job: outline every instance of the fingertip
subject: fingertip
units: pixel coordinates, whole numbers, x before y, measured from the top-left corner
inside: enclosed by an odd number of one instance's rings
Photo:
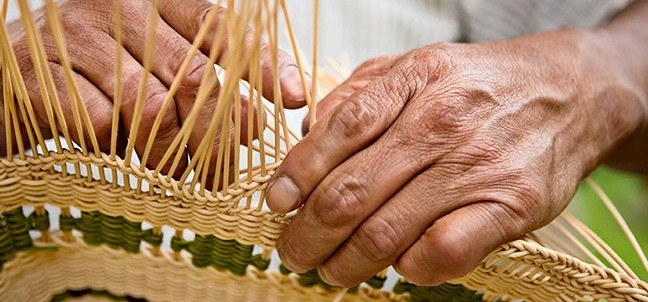
[[[283,99],[282,99],[284,107],[288,109],[295,109],[307,106],[306,95],[309,91],[305,91],[304,87],[310,87],[312,82],[310,76],[304,73],[304,79],[306,86],[302,81],[302,76],[296,65],[291,64],[282,70],[279,76],[279,80]]]
[[[304,257],[301,253],[303,251],[300,246],[296,246],[288,242],[284,233],[281,237],[277,240],[276,247],[280,261],[286,268],[292,272],[299,273],[305,273],[314,267],[313,266],[303,265],[299,259]]]
[[[269,185],[266,194],[266,200],[269,208],[273,211],[279,213],[287,213],[297,208],[300,203],[300,193],[299,189],[289,177],[285,176],[280,176],[271,183]]]
[[[332,286],[336,286],[348,288],[349,288],[354,286],[358,284],[352,284],[347,282],[341,281],[338,280],[338,274],[333,273],[328,266],[323,265],[319,265],[317,269],[318,274],[323,281],[327,284]]]

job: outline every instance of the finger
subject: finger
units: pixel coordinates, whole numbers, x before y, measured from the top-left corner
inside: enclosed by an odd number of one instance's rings
[[[233,182],[235,176],[234,171],[239,168],[235,166],[234,155],[235,157],[236,141],[235,136],[239,135],[239,143],[242,145],[247,145],[248,125],[253,128],[252,139],[259,137],[259,127],[258,120],[256,116],[257,112],[253,112],[254,117],[251,121],[247,121],[247,110],[255,110],[254,106],[250,109],[248,98],[244,96],[240,96],[240,104],[236,104],[232,101],[231,116],[223,117],[232,119],[227,125],[228,129],[220,129],[223,125],[222,120],[217,126],[217,128],[209,156],[210,164],[207,171],[205,184],[207,189],[215,190]],[[205,106],[201,106],[197,119],[201,122],[195,124],[192,131],[196,137],[200,139],[199,144],[205,139],[212,139],[205,135],[210,129],[210,122],[214,115],[215,103],[213,108],[205,108]],[[230,148],[229,157],[221,154],[222,165],[218,171],[219,148],[221,143],[225,144],[224,148]],[[191,146],[192,150],[191,155],[196,156],[196,152],[198,145]],[[225,184],[225,165],[227,165],[228,184]],[[240,128],[235,128],[236,118],[240,119]],[[186,106],[179,106],[179,111],[187,110]],[[224,131],[229,131],[229,135],[227,138],[223,137]],[[214,184],[214,178],[220,175],[218,183]],[[236,106],[239,106],[240,116],[236,116],[237,113]],[[216,96],[212,92],[214,101]]]
[[[379,142],[356,155],[331,172],[305,201],[304,206],[278,240],[277,247],[283,264],[293,271],[302,272],[319,265],[337,249],[354,231],[364,220],[378,209],[382,203],[419,172],[414,153],[409,150],[399,154],[395,150],[400,150],[397,146],[398,142],[390,141],[383,143]]]
[[[208,96],[197,112],[196,122],[192,128],[187,144],[190,157],[196,155],[201,145],[206,138],[206,134],[215,112],[220,87],[215,69],[209,63],[209,58],[203,54],[199,52],[192,59],[185,73],[179,81],[178,89],[174,97],[174,105],[167,110],[177,112],[178,126],[186,121],[195,105],[197,96],[204,76],[206,76],[212,88]],[[178,76],[183,63],[192,46],[190,42],[180,35],[163,20],[158,20],[155,32],[155,54],[156,62],[152,66],[152,72],[159,81],[164,85],[166,89],[170,89]],[[149,12],[151,8],[151,3],[147,1],[139,1],[128,4],[124,24],[124,45],[137,61],[143,62],[145,54],[144,46],[150,31],[141,29],[147,27],[147,20],[140,18],[138,14],[128,12]],[[209,151],[210,162],[214,163],[208,171],[208,177],[213,177],[220,139],[216,139],[213,146]],[[164,133],[157,133],[155,141]],[[156,164],[158,158],[151,158]],[[181,173],[183,169],[178,168],[177,173]],[[168,143],[174,138],[170,136]],[[166,138],[160,139],[167,142]],[[161,99],[166,98],[164,94]]]
[[[323,180],[307,200],[303,208],[280,239],[277,246],[284,262],[290,269],[293,264],[298,271],[317,265],[322,277],[331,284],[345,286],[354,286],[390,265],[439,217],[457,208],[483,200],[494,200],[510,209],[512,213],[521,213],[518,220],[527,222],[534,221],[530,204],[539,204],[533,201],[521,202],[527,196],[539,196],[526,189],[529,183],[518,171],[484,166],[491,162],[486,155],[490,150],[470,145],[458,147],[445,138],[441,129],[439,133],[429,133],[426,140],[422,140],[417,132],[412,130],[408,133],[402,130],[413,128],[408,119],[399,119],[381,140],[342,164]],[[418,175],[409,182],[407,178],[397,179],[399,172],[410,167],[409,175]],[[377,152],[361,163],[358,158],[370,153],[375,146]],[[393,146],[381,144],[384,138],[392,135]],[[407,116],[413,108],[409,108],[400,116]],[[388,161],[381,160],[381,151]],[[407,182],[397,194],[392,194]],[[349,268],[349,263],[354,263],[354,268]],[[376,167],[373,171],[365,166]],[[347,175],[354,181],[349,183]]]
[[[208,133],[212,118],[214,118],[220,87],[215,69],[209,63],[209,58],[201,53],[197,53],[192,60],[186,73],[180,80],[178,90],[174,97],[178,115],[183,123],[187,120],[196,103],[196,98],[203,79],[206,75],[207,81],[213,87],[208,96],[197,112],[197,123],[192,127],[191,134],[187,143],[190,156],[197,155],[200,146],[206,138],[204,133]],[[160,81],[170,88],[178,76],[186,54],[190,52],[192,44],[184,38],[162,20],[157,23],[155,34],[157,63],[153,65],[152,71]],[[145,44],[148,33],[144,31],[137,31],[130,27],[138,24],[139,20],[132,20],[125,24],[125,47],[134,53],[134,57],[139,60],[143,60],[144,55],[141,45]],[[218,144],[222,142],[220,138],[221,133],[217,133],[217,137],[212,148],[208,150],[211,164],[207,172],[208,188],[211,188],[212,180],[215,173],[218,154]],[[241,98],[241,111],[247,110],[247,99]],[[247,114],[240,116],[242,127],[247,125]],[[247,143],[247,131],[239,131],[240,136],[246,139],[240,143]],[[231,142],[227,142],[229,148],[235,148]],[[226,129],[232,133],[234,128]],[[232,173],[234,166],[228,170]],[[258,136],[258,126],[257,132],[252,134]],[[232,163],[231,159],[224,162]],[[141,10],[149,9],[145,6]],[[233,117],[236,111],[232,110]],[[229,139],[234,140],[231,134]],[[232,176],[228,180],[233,181]]]
[[[438,220],[425,232],[423,236],[403,254],[395,265],[395,269],[403,276],[413,283],[420,285],[436,285],[446,281],[463,276],[475,268],[486,256],[500,245],[520,237],[532,229],[523,227],[510,227],[515,218],[519,220],[498,203],[486,202],[479,202],[455,210]]]
[[[390,126],[409,100],[412,89],[409,84],[399,85],[400,71],[392,71],[384,77],[369,84],[335,109],[329,117],[322,121],[298,144],[289,153],[282,164],[276,171],[271,180],[267,193],[268,206],[274,211],[286,213],[298,207],[310,194],[317,185],[328,173],[355,153],[363,149],[382,135]]]
[[[81,75],[73,72],[73,79],[92,125],[100,150],[106,153],[110,151],[112,127],[113,104],[106,95]],[[85,143],[88,148],[92,147],[91,135],[88,128],[81,125],[77,125],[74,118],[73,109],[67,84],[65,80],[65,70],[61,65],[50,62],[50,68],[57,90],[62,110],[65,116],[66,123],[70,133],[74,140],[79,143],[80,139],[77,127],[82,128]],[[126,141],[122,134],[124,133],[118,133],[116,151],[121,155],[126,147]],[[32,101],[40,102],[41,101],[32,99]]]
[[[73,79],[77,88],[82,101],[85,106],[94,130],[94,134],[97,138],[98,147],[101,151],[108,152],[110,148],[112,104],[108,98],[98,89],[91,83],[82,76],[73,71]],[[52,62],[48,62],[53,82],[56,88],[58,98],[68,131],[74,141],[80,144],[80,137],[77,127],[82,129],[84,138],[84,142],[88,148],[92,148],[92,143],[90,139],[90,134],[87,128],[82,125],[77,125],[73,113],[72,105],[70,103],[70,94],[66,80],[64,68],[59,64]],[[29,97],[37,117],[38,123],[43,129],[49,129],[50,127],[46,113],[45,104],[39,89],[39,85],[36,75],[33,71],[33,66],[30,60],[25,60],[20,62],[21,71],[26,87],[29,87],[28,92]],[[118,141],[117,151],[121,151],[126,146]]]
[[[488,159],[489,150],[470,146],[460,148],[452,155],[439,161],[428,173],[458,175],[445,185],[446,190],[435,195],[426,192],[426,196],[436,196],[433,203],[444,202],[452,205],[449,210],[428,218],[430,227],[400,258],[395,267],[402,275],[418,284],[426,285],[437,284],[464,275],[474,268],[485,256],[499,245],[519,237],[530,231],[541,227],[553,219],[560,211],[548,197],[547,189],[534,178],[530,178],[526,172],[544,167],[542,163],[525,162],[520,168],[518,161],[502,158],[497,165],[484,164],[492,161]],[[422,214],[429,213],[424,205]]]
[[[169,25],[187,40],[193,42],[196,37],[208,14],[212,10],[216,10],[216,18],[215,25],[210,28],[207,37],[200,47],[203,53],[209,53],[216,35],[218,26],[224,26],[226,19],[226,9],[204,0],[167,0],[161,2],[159,8],[160,15]],[[278,58],[278,73],[284,107],[289,108],[299,108],[306,105],[305,94],[295,60],[290,55],[279,49]],[[260,45],[252,45],[254,32],[249,29],[245,41],[244,49],[257,48],[261,50],[261,66],[264,97],[274,101],[274,76],[272,58],[269,45],[262,41]],[[227,33],[231,31],[227,29],[223,37],[220,52],[224,53],[237,46],[228,45]],[[310,88],[310,81],[306,86]]]
[[[259,121],[257,110],[259,110],[254,104],[250,104],[249,100],[246,96],[241,96],[241,110],[240,114],[241,124],[241,130],[240,134],[241,144],[247,144],[249,133],[247,129],[251,127],[252,140],[258,139],[262,130],[265,129],[266,121],[266,111],[261,111],[261,121]],[[248,110],[253,110],[253,120],[248,121]],[[232,119],[235,120],[237,115],[233,109],[232,115]]]
[[[349,78],[338,87],[332,91],[319,102],[318,101],[316,113],[317,120],[321,120],[323,117],[327,116],[339,105],[350,97],[354,93],[368,84],[369,80],[362,79],[356,80],[352,78]],[[310,111],[302,121],[301,131],[304,137],[310,131]]]
[[[158,20],[154,33],[155,37],[154,55],[155,61],[152,67],[152,72],[166,87],[170,88],[175,79],[186,56],[191,50],[192,44],[172,28],[163,20]],[[123,35],[123,45],[138,62],[143,62],[145,55],[147,40],[150,34],[148,14],[152,8],[150,1],[129,1],[124,8]],[[179,95],[186,94],[187,98],[195,98],[204,72],[214,68],[208,65],[209,59],[203,53],[197,53],[190,63],[186,73],[180,81]]]
[[[327,116],[340,104],[349,98],[352,94],[366,86],[370,82],[386,74],[403,54],[396,54],[398,55],[383,56],[371,59],[362,64],[341,84],[321,100],[317,105],[317,120],[320,120]],[[302,133],[304,136],[309,132],[310,124],[310,114],[307,115],[302,122]]]
[[[318,270],[323,279],[329,284],[347,287],[354,286],[376,274],[395,262],[398,258],[425,230],[435,219],[468,201],[457,194],[458,188],[451,184],[456,181],[457,175],[450,173],[444,169],[433,170],[422,173],[412,179],[397,193],[387,196],[388,200],[375,210],[345,237],[341,243],[330,256],[318,265]],[[321,211],[318,216],[330,216]],[[354,268],[348,265],[354,263]],[[388,183],[379,183],[383,186]]]
[[[373,230],[390,226],[384,224],[390,217],[382,218],[375,213],[384,203],[418,174],[427,168],[449,148],[439,140],[436,146],[429,146],[429,150],[419,145],[416,131],[409,129],[408,121],[399,118],[384,135],[373,144],[345,161],[328,174],[318,185],[306,200],[302,209],[282,235],[277,244],[278,249],[285,265],[294,271],[304,271],[320,264],[336,250],[334,257],[340,254],[339,247],[352,233],[361,231],[372,236],[380,233]],[[384,252],[389,256],[397,252],[381,248],[364,253],[367,261],[372,261],[368,265],[385,262],[378,253]],[[412,201],[401,196],[398,200],[406,207]],[[426,184],[434,186],[437,181],[447,181],[445,176]],[[395,208],[388,213],[400,214],[402,209]],[[361,224],[366,228],[357,229]]]
[[[154,141],[155,148],[150,151],[146,166],[150,168],[156,168],[180,128],[179,120],[175,103],[171,103],[165,112],[160,112],[162,104],[168,93],[167,87],[153,75],[149,75],[147,80],[141,115],[135,145],[135,149],[141,157],[144,151],[155,120],[158,114],[162,114],[161,123],[156,134]],[[80,37],[75,37],[76,41],[69,41],[69,53],[73,67],[77,72],[85,77],[111,99],[114,99],[116,75],[115,61],[117,51],[115,47],[115,41],[105,33],[97,32]],[[123,100],[120,109],[120,113],[126,132],[130,133],[135,119],[134,115],[142,79],[145,73],[144,68],[133,58],[129,52],[122,52],[122,60]],[[179,177],[187,164],[186,153],[180,161],[174,177]],[[168,160],[161,170],[165,174],[170,168],[172,162]],[[85,45],[96,45],[93,52],[86,51]]]

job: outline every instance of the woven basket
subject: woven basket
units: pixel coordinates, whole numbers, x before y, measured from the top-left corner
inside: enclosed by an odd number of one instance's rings
[[[16,134],[16,124],[31,130],[33,142],[22,140],[20,151],[0,159],[0,301],[97,300],[143,299],[150,301],[354,301],[506,301],[520,299],[529,301],[648,301],[648,284],[638,279],[597,236],[569,214],[564,214],[544,229],[504,245],[494,251],[473,271],[464,277],[436,287],[416,286],[403,279],[387,280],[395,276],[382,273],[347,291],[326,285],[314,271],[303,274],[290,273],[273,256],[275,242],[292,218],[271,212],[264,206],[264,190],[273,172],[297,138],[287,127],[281,104],[272,105],[256,95],[260,84],[251,82],[247,87],[252,100],[268,111],[265,131],[255,143],[234,148],[234,156],[225,153],[220,159],[241,157],[232,180],[212,191],[188,174],[200,175],[200,154],[195,155],[183,178],[177,179],[141,165],[131,155],[124,158],[86,146],[75,146],[65,136],[65,120],[57,112],[58,100],[52,97],[50,120],[63,136],[58,142],[45,141],[31,124],[34,117],[5,26],[1,34],[4,115],[10,138]],[[252,17],[258,11],[270,20],[283,15],[290,24],[281,1],[247,1],[247,6],[237,12],[254,28],[261,28],[275,49],[279,29]],[[232,106],[222,105],[215,110],[212,130],[205,137],[215,137],[224,126],[241,127],[235,122],[224,118]],[[225,99],[236,99],[241,94],[239,85],[225,85],[221,91]],[[222,65],[255,67],[250,57],[242,56]],[[239,83],[241,68],[229,68],[223,82]],[[84,122],[88,115],[80,106],[76,112]],[[25,1],[19,1],[23,12],[29,11]],[[23,14],[23,22],[34,22],[28,14]],[[35,43],[31,47],[32,54],[40,55]],[[251,166],[246,162],[247,157],[255,163]],[[314,94],[308,102],[313,106]],[[55,13],[55,6],[46,9]],[[81,122],[77,127],[89,127]]]

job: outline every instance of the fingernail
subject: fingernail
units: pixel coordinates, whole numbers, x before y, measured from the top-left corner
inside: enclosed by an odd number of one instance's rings
[[[281,213],[286,213],[292,210],[298,206],[300,194],[298,187],[286,176],[282,176],[270,185],[267,191],[267,198],[268,205],[273,211]]]
[[[329,270],[325,268],[322,266],[321,266],[317,268],[318,274],[322,280],[323,281],[327,284],[333,286],[340,286],[340,284],[338,284],[332,276]]]
[[[284,99],[294,102],[306,102],[305,93],[302,85],[300,73],[296,66],[292,65],[283,70],[280,76],[280,80],[282,92]],[[306,80],[308,81],[308,75]],[[309,85],[306,86],[309,87]]]

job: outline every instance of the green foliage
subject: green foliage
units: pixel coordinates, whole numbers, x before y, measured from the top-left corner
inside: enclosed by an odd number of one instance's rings
[[[611,168],[601,167],[592,174],[592,178],[598,182],[622,215],[634,233],[645,254],[648,254],[648,180],[644,177],[620,172]],[[620,228],[592,189],[586,184],[582,183],[569,209],[596,233],[620,255],[642,280],[648,281],[648,272],[643,267],[639,259]]]
[[[413,302],[482,302],[482,294],[466,288],[461,285],[458,285],[446,283],[436,286],[419,286],[406,282],[398,281],[394,287],[393,290],[396,294],[409,293],[409,300]]]

